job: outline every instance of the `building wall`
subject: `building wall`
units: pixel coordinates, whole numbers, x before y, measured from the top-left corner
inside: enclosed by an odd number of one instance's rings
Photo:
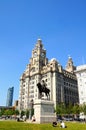
[[[6,106],[9,106],[7,107],[12,106],[13,101],[13,97],[14,87],[10,88],[9,88],[7,93],[7,97]]]
[[[68,70],[64,70],[62,67],[55,58],[54,58],[49,61],[48,62],[48,58],[46,58],[46,51],[43,46],[42,42],[39,38],[35,46],[35,47],[32,52],[32,57],[30,58],[30,62],[27,66],[26,69],[22,75],[20,79],[20,84],[19,101],[19,109],[25,109],[29,108],[32,100],[34,101],[39,98],[39,92],[37,87],[37,83],[42,81],[43,80],[44,80],[47,86],[50,90],[50,100],[54,101],[54,103],[55,107],[57,103],[61,103],[62,102],[66,104],[73,103],[73,104],[78,102],[78,96],[77,81],[75,73],[74,75],[74,71],[75,67],[74,68],[73,63],[72,58],[69,58],[66,69]],[[45,94],[43,92],[43,97],[41,98],[46,98]]]
[[[86,65],[80,65],[82,66],[78,66],[75,72],[77,76],[78,81],[78,85],[79,97],[79,103],[81,104],[86,103]]]

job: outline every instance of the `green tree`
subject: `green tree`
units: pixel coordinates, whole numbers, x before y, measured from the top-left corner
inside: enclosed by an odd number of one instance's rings
[[[4,115],[8,115],[6,116],[11,115],[12,115],[16,112],[14,110],[10,109],[6,110],[5,109]]]
[[[21,116],[22,118],[25,114],[25,111],[22,110],[21,112]]]
[[[60,114],[61,115],[66,113],[66,108],[65,104],[61,103],[59,104],[57,104],[56,109],[56,114]]]
[[[73,106],[72,110],[73,114],[79,114],[80,112],[80,106],[77,104]]]
[[[66,106],[66,114],[72,114],[73,112],[73,106],[70,102],[69,105]]]
[[[26,113],[26,118],[29,118],[29,110],[27,109],[25,113]]]
[[[5,109],[3,109],[5,108],[1,109],[0,114],[0,116],[4,115]]]
[[[85,116],[86,114],[86,104],[84,104],[80,106],[81,108],[81,112],[84,112]]]
[[[0,118],[2,115],[1,110],[0,112]]]
[[[15,115],[19,115],[19,110],[15,110]]]

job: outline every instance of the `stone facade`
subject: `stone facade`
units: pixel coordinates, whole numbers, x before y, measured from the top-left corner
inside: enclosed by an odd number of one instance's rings
[[[86,65],[80,65],[82,66],[77,66],[75,73],[76,73],[78,81],[78,85],[79,97],[79,104],[81,104],[86,103]]]
[[[42,81],[43,80],[46,82],[47,86],[50,90],[50,100],[54,102],[55,107],[57,103],[62,103],[60,102],[67,104],[71,103],[73,104],[78,102],[78,92],[77,81],[76,76],[74,72],[75,68],[73,64],[72,58],[70,57],[69,56],[67,64],[66,69],[62,69],[64,68],[58,63],[58,61],[54,58],[49,61],[48,62],[48,58],[46,58],[46,51],[43,46],[42,41],[41,39],[38,39],[36,44],[35,47],[32,52],[32,56],[30,60],[30,62],[27,66],[26,69],[22,75],[20,79],[20,84],[19,101],[19,109],[21,110],[29,108],[30,105],[32,100],[33,100],[33,102],[38,99],[39,95],[38,89],[37,87],[37,83]],[[46,98],[44,93],[43,92],[43,97]]]

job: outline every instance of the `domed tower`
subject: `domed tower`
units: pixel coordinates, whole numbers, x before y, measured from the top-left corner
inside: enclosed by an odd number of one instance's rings
[[[41,39],[38,39],[34,49],[33,48],[32,54],[32,58],[30,59],[31,69],[35,68],[34,69],[34,71],[37,72],[37,71],[40,72],[41,68],[47,64],[48,63],[48,59],[46,57],[46,51],[43,46],[42,41]]]
[[[71,57],[69,55],[68,60],[66,67],[66,71],[73,73],[74,71],[75,69],[76,71],[76,67],[73,65],[73,61]]]

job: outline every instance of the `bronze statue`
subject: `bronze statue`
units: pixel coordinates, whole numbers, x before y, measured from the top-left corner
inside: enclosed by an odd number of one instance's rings
[[[38,91],[39,89],[40,98],[42,98],[42,93],[43,91],[46,95],[48,100],[48,96],[50,98],[49,96],[51,95],[49,95],[50,91],[46,86],[44,82],[44,79],[43,82],[42,80],[43,84],[39,83],[41,82],[37,83]]]

